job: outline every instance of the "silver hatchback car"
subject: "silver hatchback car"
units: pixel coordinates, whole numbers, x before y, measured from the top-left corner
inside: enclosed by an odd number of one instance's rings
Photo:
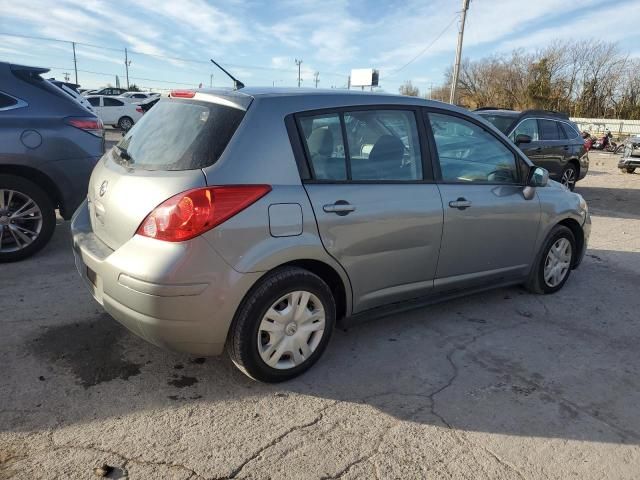
[[[410,97],[342,91],[246,88],[235,91],[208,90],[176,91],[153,107],[98,163],[91,177],[87,199],[76,212],[72,222],[73,244],[77,268],[97,301],[121,324],[155,345],[199,355],[218,355],[226,348],[235,364],[250,377],[270,383],[289,379],[308,369],[322,355],[337,322],[349,322],[504,285],[523,284],[537,294],[559,291],[585,255],[591,222],[584,198],[549,180],[545,169],[537,168],[503,134],[481,118],[461,108]]]

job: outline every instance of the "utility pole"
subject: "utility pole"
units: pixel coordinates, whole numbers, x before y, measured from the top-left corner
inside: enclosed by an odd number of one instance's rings
[[[463,0],[463,8],[461,14],[460,26],[458,35],[458,39],[455,62],[453,72],[449,104],[455,104],[456,98],[456,94],[461,58],[463,39],[466,16],[470,0]]]
[[[433,99],[433,83],[430,83],[429,90],[429,98],[430,100]]]
[[[127,91],[129,88],[129,74],[128,69],[131,62],[128,59],[128,54],[126,46],[125,48],[125,61],[126,73],[126,77]]]
[[[71,75],[67,72],[64,72],[64,74],[65,82],[69,82],[70,76]]]
[[[210,88],[212,88],[213,76],[213,74],[210,74]]]
[[[317,70],[314,74],[314,78],[315,88],[319,87],[318,86],[319,80],[319,73]]]
[[[301,84],[301,65],[303,62],[303,60],[301,58],[300,60],[296,58],[295,61],[296,64],[298,68],[298,88],[300,88]]]
[[[76,55],[75,42],[72,42],[73,54],[74,63],[75,77],[75,83],[78,84],[78,77],[77,64]]]

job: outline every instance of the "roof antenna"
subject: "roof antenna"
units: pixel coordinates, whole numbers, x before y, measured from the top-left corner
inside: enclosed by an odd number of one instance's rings
[[[245,86],[243,83],[234,77],[226,70],[216,62],[212,59],[210,59],[213,64],[215,65],[234,81],[234,89],[237,90],[244,88]]]

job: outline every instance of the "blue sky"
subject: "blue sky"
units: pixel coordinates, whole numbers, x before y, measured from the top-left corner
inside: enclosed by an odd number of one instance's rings
[[[62,39],[106,47],[77,46],[79,81],[85,87],[95,87],[114,82],[117,74],[125,84],[124,46],[130,49],[130,82],[147,87],[180,88],[210,83],[213,74],[213,86],[231,86],[231,82],[207,62],[212,56],[248,85],[296,86],[297,70],[293,59],[301,57],[303,86],[313,87],[313,73],[318,70],[321,88],[344,87],[351,68],[378,68],[381,72],[380,85],[385,90],[393,93],[404,80],[411,80],[423,91],[442,82],[444,69],[453,62],[458,25],[455,18],[461,7],[461,0],[374,0],[292,0],[270,1],[242,0],[134,0],[127,2],[92,0],[0,0],[0,32]],[[557,39],[595,39],[617,42],[623,52],[640,58],[640,0],[596,1],[522,0],[471,0],[465,33],[464,56],[475,59],[518,48],[536,50]],[[0,60],[49,67],[58,79],[69,72],[73,81],[73,58],[70,44],[0,35]],[[409,65],[401,68],[432,42],[431,48]]]

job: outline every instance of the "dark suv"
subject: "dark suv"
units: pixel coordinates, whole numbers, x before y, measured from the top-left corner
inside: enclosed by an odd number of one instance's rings
[[[0,62],[0,262],[20,260],[33,254],[43,247],[51,237],[56,223],[56,207],[64,219],[70,219],[74,211],[86,196],[88,182],[92,169],[104,151],[104,129],[101,121],[72,97],[40,76],[49,69],[14,65]]]
[[[551,178],[558,181],[573,190],[577,181],[582,179],[586,176],[589,165],[589,160],[583,139],[578,128],[565,114],[544,110],[533,110],[517,111],[487,107],[475,110],[475,112],[490,122],[511,139],[528,157],[534,164],[548,170]]]

